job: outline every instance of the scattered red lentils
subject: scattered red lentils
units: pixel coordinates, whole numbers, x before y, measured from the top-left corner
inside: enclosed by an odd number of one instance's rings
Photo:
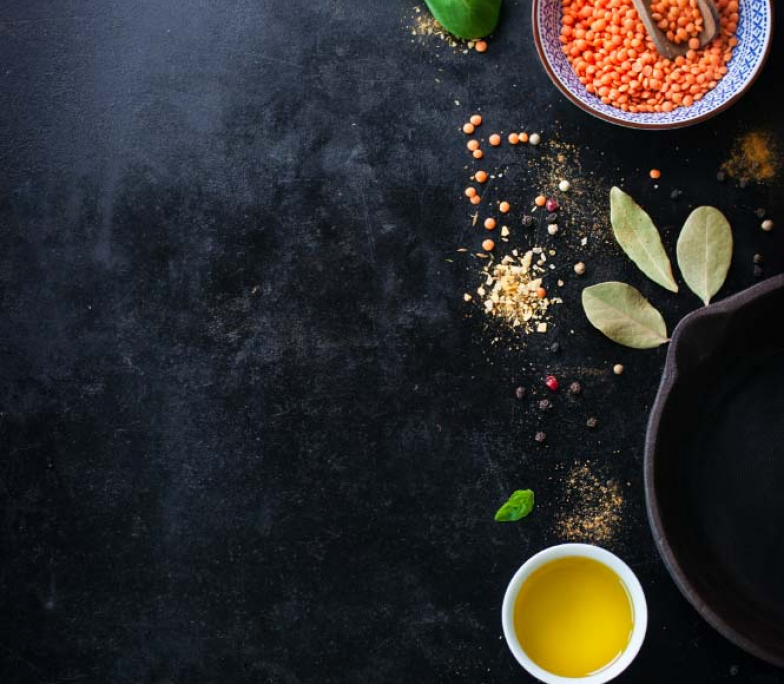
[[[681,106],[689,106],[704,97],[728,71],[727,65],[738,42],[735,35],[739,18],[739,4],[737,0],[715,0],[720,14],[720,33],[712,42],[700,49],[690,49],[685,55],[668,60],[659,55],[633,5],[633,0],[562,0],[563,9],[560,41],[573,69],[588,92],[598,95],[602,102],[628,112],[669,112]],[[675,0],[677,8],[673,18],[682,39],[689,40],[688,24],[677,27],[683,0]],[[670,22],[670,0],[667,12],[660,20]]]
[[[499,146],[501,143],[501,139],[500,135],[496,134],[493,134],[489,136],[488,142],[493,146]]]
[[[511,207],[509,203],[505,201],[502,201],[499,206],[499,211],[502,213],[507,213],[509,212]]]
[[[482,150],[481,149],[477,149],[472,152],[472,156],[476,159],[482,159],[484,155]]]
[[[484,53],[487,49],[487,44],[485,41],[481,40],[476,42],[475,46],[475,50],[480,53]]]
[[[517,145],[520,141],[520,136],[516,133],[513,133],[509,134],[508,139],[509,144],[513,145]]]
[[[475,139],[472,139],[467,142],[467,149],[472,152],[478,149],[480,145],[479,141]]]
[[[519,135],[519,139],[521,143],[526,143],[529,141],[529,137],[527,133],[523,132],[522,131]]]
[[[472,205],[478,205],[481,201],[481,197],[477,194],[469,198]]]
[[[491,217],[488,217],[484,222],[484,227],[488,230],[493,230],[495,229],[497,224],[495,219]]]
[[[545,289],[546,288],[541,288],[541,287],[537,289],[537,295],[540,299],[544,299],[545,298],[547,293]]]
[[[488,252],[493,250],[495,246],[495,244],[493,240],[489,239],[485,239],[482,243],[482,246],[483,250],[488,251]]]
[[[475,174],[475,179],[478,183],[482,183],[486,182],[488,178],[488,174],[484,171],[482,170],[478,170]]]
[[[534,202],[536,206],[540,207],[545,206],[546,202],[547,201],[545,196],[541,195],[535,198]]]
[[[474,126],[478,126],[481,125],[483,120],[481,115],[477,114],[473,114],[469,119],[470,123],[474,125]]]
[[[655,168],[650,170],[649,174],[651,179],[658,180],[661,176],[661,171]]]
[[[470,187],[470,186],[465,189],[464,193],[466,197],[471,198],[477,195],[477,191],[474,187]]]
[[[474,133],[475,129],[475,125],[469,122],[470,123],[465,123],[462,128],[462,130],[466,135],[470,135]]]

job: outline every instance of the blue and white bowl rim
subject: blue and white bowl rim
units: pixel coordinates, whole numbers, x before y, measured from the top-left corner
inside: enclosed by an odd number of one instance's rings
[[[773,12],[771,0],[741,0],[737,36],[739,42],[728,65],[728,72],[715,88],[701,100],[688,107],[680,107],[669,113],[631,113],[603,104],[598,98],[585,90],[562,51],[560,38],[562,0],[534,0],[532,4],[534,37],[541,61],[551,79],[570,100],[593,115],[610,122],[625,126],[652,129],[668,129],[692,125],[718,114],[736,102],[749,88],[760,72],[769,53],[773,27]]]

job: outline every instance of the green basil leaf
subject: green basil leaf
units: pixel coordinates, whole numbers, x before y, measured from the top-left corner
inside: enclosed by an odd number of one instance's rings
[[[733,248],[733,238],[730,224],[722,213],[714,207],[703,206],[696,209],[690,214],[681,231],[677,245],[677,259],[683,277],[688,287],[708,305],[712,297],[719,291],[725,280],[731,263]]]
[[[645,275],[664,288],[673,292],[678,292],[678,286],[674,279],[670,262],[662,244],[659,232],[648,214],[627,194],[617,187],[613,187],[610,194],[611,222],[615,238],[624,251]]]
[[[484,37],[493,31],[497,24],[500,11],[501,0],[425,0],[435,19],[448,31],[459,38],[472,39]]]
[[[585,288],[582,294],[582,305],[591,324],[612,340],[625,346],[640,349],[654,348],[668,341],[666,325],[661,315],[643,296],[638,290],[624,283],[616,282],[607,282]]]
[[[517,521],[529,515],[533,509],[534,505],[534,492],[530,490],[517,490],[512,494],[508,500],[495,514],[495,521],[500,522],[512,522]]]

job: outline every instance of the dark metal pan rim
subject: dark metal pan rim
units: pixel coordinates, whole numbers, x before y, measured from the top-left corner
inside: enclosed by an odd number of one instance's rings
[[[775,666],[784,667],[784,657],[779,653],[774,653],[756,643],[716,613],[692,583],[666,538],[654,485],[655,461],[659,439],[660,423],[673,388],[677,382],[679,375],[676,358],[679,342],[696,321],[717,317],[732,317],[735,312],[752,302],[764,297],[784,287],[784,275],[779,275],[721,301],[690,313],[676,326],[668,351],[662,378],[650,416],[646,435],[644,459],[644,483],[647,514],[656,545],[667,569],[681,592],[709,624],[729,640],[749,653]]]

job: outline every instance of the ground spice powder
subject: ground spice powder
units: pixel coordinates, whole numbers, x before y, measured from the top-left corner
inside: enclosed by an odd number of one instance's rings
[[[752,131],[737,139],[730,158],[723,164],[722,169],[727,175],[741,180],[763,182],[771,180],[777,173],[780,166],[780,159],[775,142],[769,133],[761,131]]]
[[[592,469],[589,462],[576,462],[565,479],[564,509],[556,518],[556,535],[567,541],[605,544],[614,537],[621,526],[624,500],[618,482],[601,478]]]

